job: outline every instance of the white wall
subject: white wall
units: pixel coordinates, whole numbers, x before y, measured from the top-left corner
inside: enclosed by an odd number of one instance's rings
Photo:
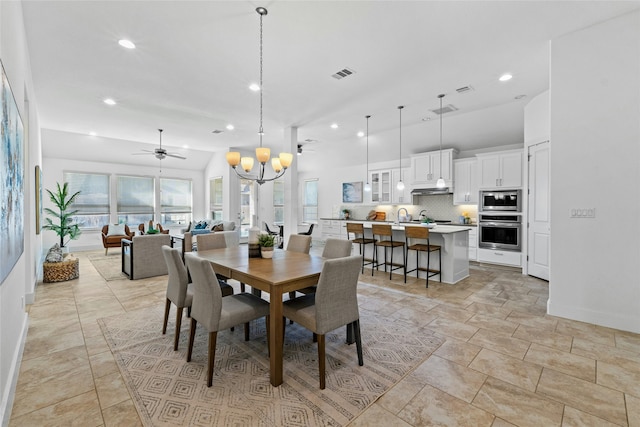
[[[192,179],[193,209],[193,218],[195,219],[207,217],[208,205],[208,181],[205,181],[203,171],[197,170],[173,169],[163,167],[160,175],[158,167],[147,167],[95,162],[91,162],[50,158],[43,158],[43,189],[55,189],[56,183],[62,183],[64,171],[75,172],[104,173],[114,175],[150,176],[155,177],[188,179]],[[85,250],[98,249],[103,247],[99,230],[84,230],[77,240],[72,240],[68,245],[71,252]],[[54,232],[47,230],[42,230],[44,252],[60,240]],[[50,208],[53,206],[46,196],[45,192],[43,205]],[[138,224],[127,224],[132,228],[137,229]],[[112,188],[112,198],[115,193]],[[47,140],[42,140],[45,145]]]
[[[549,96],[548,90],[536,96],[524,106],[524,140],[525,147],[549,140],[550,131]]]
[[[21,2],[0,2],[0,57],[9,81],[25,127],[24,168],[24,251],[7,278],[0,285],[0,424],[4,426],[8,423],[20,362],[28,325],[28,319],[24,309],[24,301],[32,298],[38,273],[39,261],[33,258],[40,253],[41,242],[40,237],[35,234],[34,192],[34,173],[35,165],[40,164],[41,146],[39,141],[38,120],[23,22]],[[27,112],[26,98],[30,101]]]
[[[636,11],[553,40],[551,46],[550,103],[551,119],[551,204],[552,234],[551,253],[553,266],[550,283],[549,313],[555,315],[640,333],[640,281],[638,273],[640,229],[634,222],[640,214],[640,83],[640,12]],[[596,219],[569,219],[571,208],[595,208]]]

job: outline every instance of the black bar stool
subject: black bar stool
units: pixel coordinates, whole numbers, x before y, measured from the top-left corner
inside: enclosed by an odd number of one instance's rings
[[[416,268],[406,272],[408,273],[416,271],[416,277],[419,277],[419,271],[426,271],[426,286],[428,289],[428,282],[429,278],[438,275],[441,283],[441,246],[437,245],[431,245],[429,241],[429,228],[422,226],[407,226],[405,229],[405,236],[407,248],[407,251],[412,250],[416,251]],[[430,253],[438,251],[439,259],[439,266],[438,270],[432,269],[430,267]],[[420,252],[426,252],[427,258],[427,264],[426,268],[420,266],[419,264]],[[409,239],[417,239],[426,240],[426,242],[409,244]]]
[[[373,224],[372,227],[372,231],[374,242],[374,256],[373,265],[377,270],[380,265],[384,265],[386,273],[388,265],[390,267],[389,274],[390,281],[392,276],[392,271],[402,268],[404,272],[404,280],[406,284],[406,265],[405,242],[393,240],[393,233],[391,225]],[[401,264],[393,262],[393,255],[395,247],[399,247],[402,249],[403,263]],[[378,260],[377,247],[384,247],[384,263],[380,264]],[[387,248],[391,248],[391,258],[389,262],[387,262]],[[375,240],[377,236],[381,236],[379,240]],[[373,267],[372,269],[372,276],[373,274]]]
[[[373,259],[367,259],[364,255],[364,251],[365,245],[375,243],[375,240],[371,238],[365,238],[364,233],[364,227],[362,223],[346,223],[347,235],[348,240],[353,232],[354,238],[350,240],[352,243],[359,244],[360,255],[362,255],[362,273],[364,273],[364,266],[367,265],[373,264]]]

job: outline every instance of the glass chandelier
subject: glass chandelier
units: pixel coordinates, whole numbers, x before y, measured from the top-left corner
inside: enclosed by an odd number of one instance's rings
[[[258,175],[249,175],[254,165],[254,157],[241,157],[240,152],[228,152],[226,156],[227,161],[239,177],[246,179],[255,181],[261,185],[265,182],[276,180],[285,174],[286,170],[291,164],[294,156],[290,153],[280,153],[278,157],[271,158],[271,164],[275,174],[272,178],[265,178],[265,166],[269,161],[271,156],[270,149],[263,146],[263,88],[263,18],[268,12],[266,8],[262,7],[257,7],[256,11],[260,16],[260,80],[259,84],[260,98],[259,146],[256,150],[256,158],[259,164],[259,170]],[[244,171],[244,174],[238,171],[237,167],[239,164]]]

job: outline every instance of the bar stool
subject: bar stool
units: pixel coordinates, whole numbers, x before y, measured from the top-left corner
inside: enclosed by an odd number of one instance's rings
[[[384,248],[384,263],[381,264],[385,266],[385,273],[387,270],[387,264],[390,268],[389,272],[391,281],[392,271],[402,268],[404,272],[404,280],[406,284],[406,265],[405,242],[393,240],[393,234],[391,225],[373,224],[372,227],[372,231],[374,242],[374,254],[373,265],[378,271],[379,264],[377,250],[379,246]],[[393,263],[393,252],[396,247],[402,247],[403,264]],[[390,262],[387,262],[387,248],[391,248],[391,257]],[[381,237],[379,240],[376,240],[377,235]],[[372,276],[373,274],[373,267],[372,269]]]
[[[373,264],[373,259],[366,259],[364,255],[364,251],[365,245],[375,243],[375,240],[371,238],[365,238],[364,233],[364,227],[362,223],[346,223],[347,235],[348,240],[353,232],[354,238],[350,240],[352,243],[359,244],[360,255],[362,255],[362,273],[364,273],[364,266],[367,265]]]
[[[409,250],[416,250],[416,268],[406,272],[408,273],[416,271],[416,277],[419,277],[419,271],[424,271],[427,273],[426,280],[426,286],[428,289],[428,282],[429,278],[438,275],[441,283],[441,246],[437,245],[431,245],[429,241],[429,230],[427,227],[419,226],[409,226],[405,228],[405,236],[407,248],[407,254]],[[439,259],[439,266],[438,270],[432,269],[430,267],[430,253],[438,251]],[[426,252],[427,258],[427,264],[426,268],[419,266],[420,252]],[[419,239],[426,240],[426,243],[414,243],[409,246],[409,239]]]

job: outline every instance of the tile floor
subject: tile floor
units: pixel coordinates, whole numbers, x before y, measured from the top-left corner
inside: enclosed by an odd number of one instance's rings
[[[391,281],[381,272],[372,277],[367,273],[360,278],[375,285],[360,291],[375,294],[382,287],[394,290],[393,296],[366,307],[392,319],[406,321],[418,328],[427,328],[447,339],[433,355],[352,422],[352,426],[584,426],[640,426],[640,335],[545,315],[549,284],[508,269],[474,265],[470,277],[453,286],[434,282],[425,290],[423,279],[409,278],[405,285],[400,276]],[[10,426],[141,426],[138,416],[96,320],[154,304],[164,305],[166,277],[158,277],[131,282],[127,280],[105,282],[87,259],[88,253],[80,253],[80,277],[75,281],[38,285],[35,305],[29,306],[30,324],[10,422]]]

